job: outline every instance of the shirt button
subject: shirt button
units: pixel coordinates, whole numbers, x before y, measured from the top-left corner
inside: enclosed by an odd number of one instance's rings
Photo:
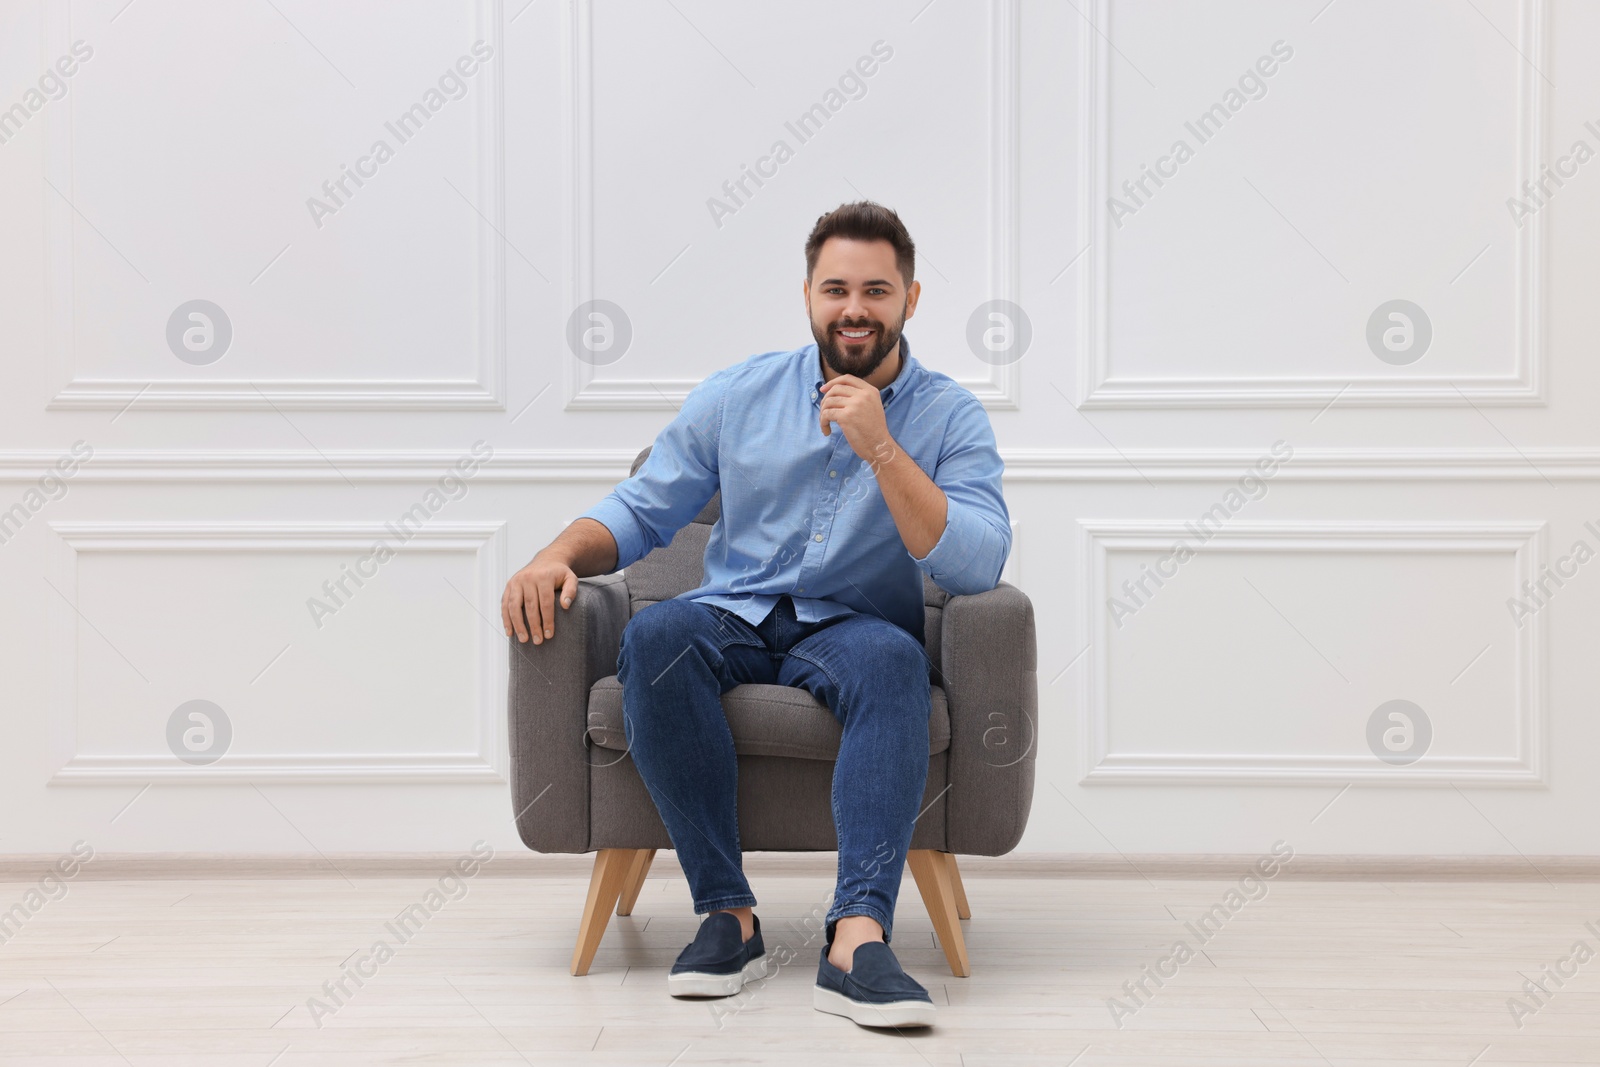
[[[819,542],[823,540],[823,536],[820,532],[814,535],[814,540]]]
[[[832,469],[829,473],[830,478],[836,477],[837,471]]]
[[[812,397],[811,398],[815,399],[818,395],[816,391],[812,391],[810,395]]]
[[[803,593],[805,591],[803,587],[797,587],[797,592]]]

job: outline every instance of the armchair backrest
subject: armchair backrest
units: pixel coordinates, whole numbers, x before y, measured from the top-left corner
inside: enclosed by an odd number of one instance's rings
[[[626,569],[631,614],[661,600],[670,599],[699,586],[704,579],[704,555],[712,528],[721,515],[719,490],[696,517],[676,534],[670,543],[655,549]],[[936,669],[940,662],[942,611],[949,594],[924,575],[925,617],[925,649]],[[629,473],[630,477],[638,471],[651,451],[651,446],[646,446],[635,459]],[[935,684],[943,684],[935,674]]]

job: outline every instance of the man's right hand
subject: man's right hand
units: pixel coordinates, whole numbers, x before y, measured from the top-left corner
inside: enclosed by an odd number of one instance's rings
[[[541,644],[544,639],[553,638],[555,630],[555,599],[559,591],[562,609],[569,609],[579,589],[579,579],[574,570],[561,559],[540,554],[509,580],[502,597],[502,615],[505,632],[508,637],[515,631],[519,641],[527,643],[531,630],[534,644]]]

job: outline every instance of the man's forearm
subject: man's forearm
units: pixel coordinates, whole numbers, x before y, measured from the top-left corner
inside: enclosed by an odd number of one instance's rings
[[[884,457],[875,463],[875,473],[880,489],[903,542],[913,557],[919,560],[925,558],[939,540],[946,526],[948,501],[944,492],[891,438],[883,448],[876,450],[877,454]]]
[[[569,525],[551,544],[541,551],[540,555],[548,554],[561,559],[579,578],[610,573],[615,568],[618,557],[618,549],[614,536],[603,523],[588,517],[581,517]]]

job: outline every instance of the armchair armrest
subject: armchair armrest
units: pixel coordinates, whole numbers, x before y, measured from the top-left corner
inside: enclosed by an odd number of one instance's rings
[[[1020,589],[1004,581],[984,593],[950,597],[943,606],[940,663],[951,726],[949,761],[950,794],[947,806],[947,844],[952,853],[999,856],[1014,848],[1026,827],[1033,798],[1037,749],[1037,654],[1035,620],[1031,601]]]
[[[615,673],[622,632],[630,616],[630,600],[623,572],[582,578],[572,605],[558,616],[554,638],[537,645],[509,637],[508,731],[513,812],[520,837],[531,850],[547,853],[581,853],[589,851],[589,758],[587,748],[589,694],[595,681]]]

